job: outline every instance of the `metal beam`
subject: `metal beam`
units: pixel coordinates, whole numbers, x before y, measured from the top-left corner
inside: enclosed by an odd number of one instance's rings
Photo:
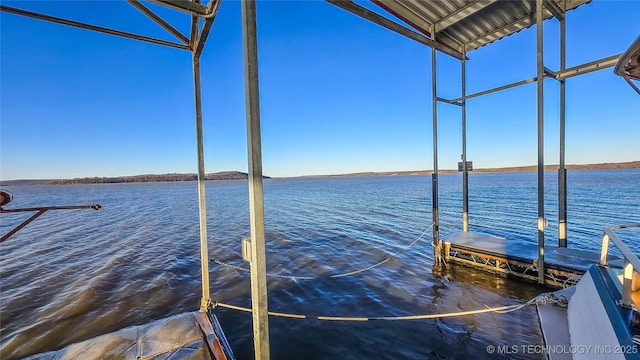
[[[217,10],[216,8],[219,7],[220,0],[214,0],[210,1],[208,5],[205,6],[201,5],[200,0],[190,0],[192,1],[184,0],[147,0],[159,5],[186,13],[190,14],[199,18],[205,18],[215,17]]]
[[[543,0],[536,0],[537,60],[537,126],[538,148],[537,182],[538,194],[537,202],[538,204],[538,265],[538,283],[544,284],[544,230],[546,223],[544,216],[544,85],[543,30]]]
[[[543,79],[554,78],[561,81],[565,79],[614,66],[617,60],[622,55],[615,55],[609,57],[587,63],[566,69],[560,69],[557,73],[543,67]],[[533,77],[527,79],[490,89],[467,95],[466,96],[454,99],[442,99],[441,101],[453,104],[457,104],[464,100],[473,98],[527,84],[532,83],[537,81],[537,77]]]
[[[198,36],[199,18],[195,15],[191,15],[191,25],[189,42],[189,46],[192,51],[193,70],[194,78],[194,89],[196,124],[196,137],[198,168],[198,191],[200,235],[202,290],[202,294],[200,312],[207,312],[211,304],[208,262],[208,244],[206,208],[206,198],[204,148],[202,113],[200,63],[200,54],[195,51],[196,45],[199,40]]]
[[[440,51],[457,59],[461,59],[464,55],[460,52],[446,45],[437,42],[424,35],[411,30],[370,10],[363,7],[349,0],[325,0],[334,5],[388,29],[406,37]]]
[[[563,21],[565,18],[565,14],[561,7],[553,0],[545,0],[544,3],[544,7],[554,15],[558,20]]]
[[[266,360],[270,359],[269,336],[268,307],[266,272],[266,258],[265,241],[263,181],[261,147],[260,113],[257,40],[256,11],[255,0],[242,0],[242,19],[244,58],[246,114],[248,157],[248,170],[251,236],[251,258],[250,267],[254,345],[256,360]]]
[[[450,101],[457,103],[465,100],[477,97],[496,92],[523,85],[535,82],[537,81],[537,77],[530,78],[505,85],[490,89],[471,94],[466,96],[451,100]],[[544,78],[549,78],[549,75],[545,75]]]
[[[461,20],[481,10],[497,1],[498,0],[476,0],[478,1],[472,2],[453,13],[447,16],[439,21],[435,23],[435,31],[436,33],[441,31]]]
[[[625,81],[640,95],[640,88],[628,77],[624,77]]]
[[[46,212],[46,210],[40,210],[29,218],[27,219],[16,227],[0,238],[0,243],[2,243],[3,242],[30,223],[35,220]]]
[[[207,38],[213,24],[214,20],[214,18],[205,18],[204,23],[196,42],[194,52],[195,56],[199,57],[200,56]]]
[[[436,49],[432,48],[432,71],[431,75],[432,87],[432,125],[433,147],[433,163],[432,186],[432,207],[433,229],[433,243],[436,253],[440,249],[439,226],[439,178],[438,155],[438,134],[437,83],[437,72],[436,63],[437,53]],[[436,264],[440,265],[438,260],[442,254],[435,254],[434,258],[436,259]]]
[[[85,209],[89,209],[100,210],[102,207],[98,204],[93,204],[91,205],[67,206],[44,207],[30,208],[8,209],[4,209],[0,206],[0,213],[8,213],[31,212],[36,211],[36,214],[35,214],[11,230],[0,238],[0,244],[12,236],[17,232],[49,210],[62,210]]]
[[[194,86],[195,111],[198,172],[197,180],[198,186],[199,223],[201,258],[202,294],[200,311],[205,313],[208,309],[210,304],[210,293],[209,282],[207,230],[206,203],[205,180],[204,155],[204,147],[202,117],[201,85],[200,80],[200,59],[193,54],[192,59],[193,66]]]
[[[558,247],[567,247],[567,196],[565,154],[565,143],[566,137],[565,133],[566,113],[566,85],[564,79],[560,81],[560,98],[559,135],[560,139],[559,150],[558,190]],[[566,19],[560,19],[560,72],[564,71],[566,66]]]
[[[131,33],[116,30],[84,23],[61,18],[20,9],[6,6],[4,5],[0,5],[0,11],[2,11],[19,15],[70,26],[89,30],[127,38],[153,43],[185,50],[190,49],[187,45],[175,43],[167,41]]]
[[[556,79],[561,80],[603,69],[615,66],[618,60],[623,54],[619,54],[586,63],[562,70],[555,73]]]
[[[199,18],[195,15],[191,15],[191,20],[190,33],[189,40],[190,38],[189,46],[192,51],[195,49],[197,40],[198,40],[199,22]]]
[[[461,108],[462,116],[462,152],[463,174],[463,192],[462,196],[463,204],[463,232],[469,232],[469,211],[468,207],[469,203],[468,194],[468,180],[467,157],[467,134],[466,101],[463,99]],[[466,93],[466,62],[463,58],[461,61],[461,94],[464,99]]]
[[[206,17],[208,14],[207,9],[208,8],[195,1],[175,0],[149,0],[149,1],[165,7],[167,7],[201,17]]]
[[[445,34],[439,33],[437,38],[431,34],[436,34],[435,29],[432,23],[421,16],[422,10],[420,10],[421,4],[417,1],[410,1],[401,3],[400,6],[398,1],[375,0],[369,0],[373,3],[411,27],[429,38],[452,48],[459,52],[462,52],[462,44]]]
[[[185,44],[189,45],[189,39],[174,27],[156,14],[151,10],[140,3],[139,0],[127,0],[131,5],[140,11],[158,24]]]
[[[101,210],[102,206],[99,204],[92,204],[90,205],[84,205],[62,206],[40,207],[29,208],[7,209],[0,207],[0,213],[11,213],[30,212],[38,211],[61,210],[65,210],[86,209]]]
[[[453,100],[440,97],[437,97],[436,100],[440,102],[443,102],[449,104],[458,106],[462,106],[462,102]]]
[[[556,76],[556,72],[546,67],[544,67],[544,74],[545,76],[555,78]]]
[[[205,18],[204,24],[196,42],[194,51],[197,56],[200,56],[209,33],[213,24],[216,15],[219,9],[220,3],[221,5],[221,0],[215,1],[214,7],[212,11],[212,16]]]

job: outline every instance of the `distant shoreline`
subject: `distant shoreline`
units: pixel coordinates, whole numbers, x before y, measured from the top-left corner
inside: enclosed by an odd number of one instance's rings
[[[33,185],[57,185],[80,184],[128,183],[151,182],[163,182],[196,181],[198,175],[189,173],[185,174],[173,173],[169,174],[151,174],[116,177],[93,177],[69,179],[33,179],[0,181],[0,186]],[[433,170],[418,170],[412,171],[367,172],[321,175],[314,175],[283,177],[275,177],[274,179],[332,178],[343,177],[388,176],[401,176],[428,175],[432,174]],[[567,170],[575,171],[590,170],[640,169],[640,161],[630,161],[632,162],[566,165]],[[469,173],[501,173],[524,172],[533,172],[537,170],[537,165],[524,166],[475,169]],[[249,177],[247,173],[236,171],[224,171],[205,175],[205,180],[210,181],[233,180],[245,180]],[[545,171],[555,171],[559,170],[559,165],[545,165]],[[447,169],[439,171],[440,174],[456,174],[458,170]],[[264,180],[272,177],[264,176]]]
[[[312,175],[289,177],[281,177],[284,178],[323,178],[346,177],[381,176],[401,176],[424,175],[429,175],[433,173],[433,170],[416,170],[414,171],[400,171],[378,172],[365,172],[327,175]],[[568,165],[565,166],[567,170],[579,171],[582,170],[604,170],[627,169],[640,169],[640,161],[630,161],[632,162],[609,163],[588,164]],[[531,165],[529,166],[506,167],[498,168],[487,168],[475,169],[469,173],[502,173],[525,172],[533,172],[537,170],[537,165]],[[443,170],[439,170],[439,174],[450,174],[461,173],[456,169],[447,169]],[[557,171],[560,165],[545,165],[545,171]]]
[[[0,185],[8,186],[9,185],[59,185],[82,184],[131,183],[154,182],[172,182],[193,181],[197,181],[197,174],[187,173],[170,173],[166,174],[149,174],[129,176],[113,177],[91,177],[68,179],[16,180],[0,181]],[[236,171],[224,171],[215,173],[205,174],[205,180],[245,180],[249,177],[247,173]],[[270,178],[266,176],[262,178]]]

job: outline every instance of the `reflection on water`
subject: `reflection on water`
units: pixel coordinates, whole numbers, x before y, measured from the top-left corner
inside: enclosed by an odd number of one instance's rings
[[[0,358],[10,359],[57,348],[107,332],[199,308],[200,282],[197,195],[196,183],[96,184],[92,185],[8,187],[15,200],[6,208],[97,203],[104,205],[100,212],[86,210],[49,212],[1,245]],[[431,220],[430,177],[419,176],[318,179],[269,180],[265,181],[265,213],[268,272],[286,275],[317,277],[309,280],[269,277],[269,310],[299,314],[366,317],[455,312],[524,302],[547,290],[455,266],[442,273],[433,273],[430,235],[382,266],[349,277],[331,278],[326,275],[351,271],[375,264],[406,247],[429,227]],[[343,322],[270,318],[271,347],[273,359],[363,359],[495,358],[486,351],[487,346],[541,344],[541,337],[534,307],[506,314],[487,314],[438,320]],[[598,249],[602,226],[640,221],[638,214],[640,170],[601,172],[569,173],[569,244],[584,249]],[[470,181],[471,230],[485,232],[535,246],[536,199],[535,174],[472,174]],[[207,183],[210,257],[238,266],[246,267],[240,256],[240,239],[249,235],[247,183],[233,181]],[[249,274],[211,262],[210,267],[212,300],[250,307]],[[216,312],[238,359],[253,359],[251,315],[217,307]],[[460,176],[448,175],[441,177],[441,234],[460,231]],[[1,233],[30,215],[2,216]],[[547,210],[550,220],[557,213],[551,179]],[[542,354],[508,354],[509,358],[542,358]],[[546,242],[554,244],[555,232],[552,220]],[[629,246],[640,248],[638,241]]]

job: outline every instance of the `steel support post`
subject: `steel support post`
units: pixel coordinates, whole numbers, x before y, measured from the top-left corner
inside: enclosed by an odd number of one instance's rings
[[[255,0],[242,0],[242,17],[244,60],[246,108],[249,194],[251,234],[251,246],[250,267],[253,327],[255,355],[255,359],[265,360],[270,358],[266,266],[264,216],[263,176],[262,169],[259,89],[256,17],[256,7]]]
[[[565,144],[566,97],[565,79],[560,79],[560,108],[559,121],[560,125],[559,134],[560,139],[559,150],[558,190],[558,247],[567,247],[567,192],[566,181]],[[566,16],[560,20],[560,71],[564,71],[566,67]]]
[[[192,53],[193,67],[196,128],[196,136],[198,168],[198,192],[200,235],[201,260],[202,294],[200,310],[202,312],[207,311],[210,304],[209,272],[208,265],[209,261],[208,256],[206,206],[205,179],[203,134],[202,117],[201,87],[200,76],[200,64],[199,57],[194,53]]]
[[[545,276],[544,257],[544,229],[546,225],[544,210],[544,86],[543,88],[544,74],[543,41],[543,0],[536,0],[536,19],[537,41],[537,126],[538,148],[537,182],[538,194],[537,203],[538,201],[538,226],[537,230],[538,238],[538,282],[543,285]]]
[[[439,225],[439,204],[438,200],[439,196],[438,181],[438,176],[439,172],[438,165],[438,125],[437,116],[438,112],[437,107],[438,103],[437,98],[437,89],[436,84],[437,80],[436,65],[436,59],[437,51],[433,49],[431,50],[432,56],[432,121],[433,143],[433,163],[432,186],[432,206],[433,228],[433,242],[436,252],[440,252]],[[443,254],[435,254],[436,261]]]
[[[466,100],[465,101],[466,91],[466,61],[464,57],[461,61],[461,87],[462,99],[461,103],[462,119],[462,151],[463,173],[463,191],[462,195],[463,205],[463,232],[469,232],[469,221],[468,198],[468,181],[467,158],[467,153],[466,149],[467,141]]]

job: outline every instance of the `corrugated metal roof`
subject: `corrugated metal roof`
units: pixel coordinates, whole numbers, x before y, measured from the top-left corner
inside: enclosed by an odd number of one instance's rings
[[[460,52],[467,52],[520,31],[535,24],[535,0],[413,0],[370,0],[375,4],[392,14],[420,32],[429,36],[435,31],[436,40]],[[592,0],[547,0],[545,4],[544,19],[552,18],[553,14],[550,9],[555,4],[562,14]]]

